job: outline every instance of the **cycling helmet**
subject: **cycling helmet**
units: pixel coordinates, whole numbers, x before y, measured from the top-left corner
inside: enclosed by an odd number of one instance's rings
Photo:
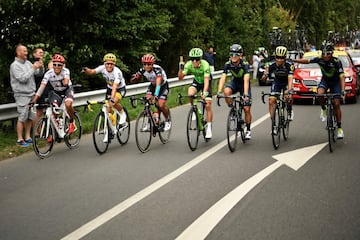
[[[230,53],[243,53],[243,49],[241,45],[237,44],[233,44],[230,48]]]
[[[283,46],[278,46],[277,48],[276,46],[275,54],[276,56],[281,57],[286,57],[287,53],[287,48]]]
[[[192,48],[189,53],[189,57],[192,58],[201,58],[203,56],[203,52],[202,49],[198,48]]]
[[[142,63],[149,63],[154,64],[155,62],[155,57],[151,54],[146,54],[144,55],[143,55],[141,59]]]
[[[65,63],[65,59],[62,55],[58,54],[54,54],[52,57],[52,62],[59,62],[64,64]]]
[[[103,58],[103,62],[109,61],[116,62],[116,56],[112,53],[109,53],[105,54]]]
[[[334,50],[334,48],[332,44],[330,43],[325,43],[322,47],[322,52],[331,52],[331,54]]]

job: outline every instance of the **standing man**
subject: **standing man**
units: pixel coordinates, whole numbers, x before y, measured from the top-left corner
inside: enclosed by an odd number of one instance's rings
[[[322,78],[318,86],[318,94],[324,94],[329,89],[331,93],[337,93],[345,99],[345,76],[341,61],[337,58],[333,56],[334,46],[330,43],[326,43],[322,48],[322,57],[316,57],[312,59],[295,59],[292,61],[299,63],[305,64],[312,63],[317,63],[320,67],[322,74]],[[338,140],[344,138],[344,133],[341,124],[342,117],[342,113],[340,107],[340,96],[335,96],[334,103],[335,112],[337,123],[338,131],[337,136]],[[320,119],[325,122],[326,120],[326,110],[325,101],[324,97],[319,97],[319,102],[321,106]]]
[[[257,79],[257,77],[258,67],[260,62],[259,51],[255,50],[253,55],[252,58],[253,75],[252,79],[253,77],[253,79]]]
[[[247,140],[251,140],[251,130],[250,130],[252,118],[250,110],[251,106],[251,98],[250,77],[249,64],[243,57],[243,48],[238,44],[233,44],[230,48],[230,61],[225,63],[223,72],[219,81],[218,90],[218,94],[222,94],[223,89],[228,72],[232,74],[232,79],[230,83],[225,86],[224,91],[224,96],[229,96],[238,92],[243,96],[244,100],[244,104],[245,120],[247,128],[245,136]],[[229,107],[233,104],[233,100],[229,98],[224,98]]]
[[[209,47],[207,52],[204,54],[203,59],[207,61],[209,63],[210,67],[211,74],[212,73],[215,71],[215,66],[214,68],[215,63],[215,59],[216,51],[215,53],[213,47]]]
[[[189,53],[190,60],[184,64],[181,62],[180,67],[178,74],[179,81],[181,80],[187,75],[194,74],[194,80],[188,89],[188,96],[194,96],[198,91],[202,91],[203,98],[206,100],[206,114],[207,126],[205,138],[209,140],[212,138],[212,131],[211,126],[213,117],[212,106],[211,108],[212,99],[212,95],[211,76],[210,67],[208,62],[202,59],[203,51],[199,48],[192,48]]]
[[[43,67],[43,63],[41,59],[40,59],[32,64],[31,62],[27,60],[28,52],[27,48],[23,45],[19,44],[16,48],[16,56],[14,62],[10,66],[10,81],[15,100],[17,107],[17,111],[19,115],[16,128],[17,130],[17,140],[16,145],[24,147],[28,147],[32,140],[30,136],[32,121],[35,117],[29,109],[28,105],[31,101],[36,89],[34,74],[37,69]],[[23,132],[25,128],[25,139],[23,136]]]

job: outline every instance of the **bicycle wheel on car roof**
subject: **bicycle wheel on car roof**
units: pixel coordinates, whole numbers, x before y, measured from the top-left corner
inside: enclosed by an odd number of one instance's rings
[[[110,134],[111,130],[109,126],[106,118],[104,112],[99,112],[96,116],[94,122],[92,131],[93,141],[94,146],[96,150],[99,154],[102,154],[106,152],[108,148],[110,140]]]
[[[55,139],[54,133],[54,129],[52,125],[47,117],[43,117],[38,120],[35,124],[35,125],[33,129],[33,148],[35,153],[38,157],[42,159],[49,155],[53,147]]]

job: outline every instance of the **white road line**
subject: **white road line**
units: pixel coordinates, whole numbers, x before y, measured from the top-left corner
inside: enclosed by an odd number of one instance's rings
[[[215,146],[179,168],[155,182],[122,202],[100,215],[82,226],[66,236],[60,240],[70,240],[79,239],[85,236],[94,230],[107,222],[146,197],[152,193],[176,178],[200,163],[207,158],[228,144],[226,139]],[[269,117],[268,113],[257,120],[252,124],[253,128],[258,125]]]

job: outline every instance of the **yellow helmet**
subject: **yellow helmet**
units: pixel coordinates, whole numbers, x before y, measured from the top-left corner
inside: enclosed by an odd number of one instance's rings
[[[282,57],[286,57],[287,53],[287,48],[283,46],[278,46],[275,51],[275,56]]]
[[[116,60],[116,56],[112,53],[107,53],[103,58],[103,60],[104,62],[109,61],[113,61],[115,64]]]

